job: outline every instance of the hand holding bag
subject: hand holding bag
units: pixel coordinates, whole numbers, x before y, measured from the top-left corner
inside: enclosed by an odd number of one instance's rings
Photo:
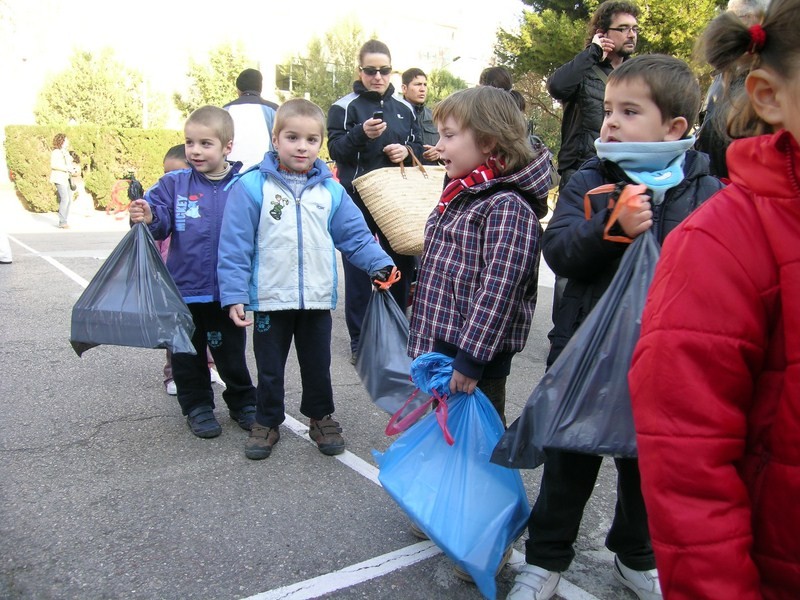
[[[633,457],[637,456],[635,433],[627,377],[634,349],[639,337],[642,311],[661,250],[651,229],[638,236],[626,251],[619,267],[608,288],[531,394],[521,415],[504,434],[492,455],[492,461],[497,464],[519,468],[534,468],[543,462],[542,450],[549,448],[618,457]],[[638,202],[638,195],[620,195],[606,231],[610,230],[616,215],[621,212],[626,204]],[[618,240],[630,242],[629,237]]]
[[[143,223],[136,223],[123,238],[99,269],[73,307],[70,342],[79,357],[90,348],[103,344],[149,348],[166,348],[174,352],[197,354],[190,339],[195,329],[191,314],[159,254],[151,234]]]
[[[454,444],[447,443],[436,413],[430,413],[400,436],[383,454],[373,452],[380,468],[379,481],[387,492],[445,554],[471,575],[482,594],[489,599],[496,596],[495,574],[505,551],[524,530],[530,513],[527,497],[519,472],[489,463],[490,454],[503,432],[502,421],[486,396],[477,388],[473,394],[460,393],[444,401],[449,407],[445,428],[453,434]],[[421,390],[441,397],[446,391],[452,371],[452,359],[440,354],[431,353],[420,356],[412,365],[412,379]]]
[[[409,147],[409,154],[415,166],[407,169],[402,163],[397,167],[387,167],[374,170],[353,180],[353,184],[373,218],[395,252],[405,255],[421,255],[424,243],[424,230],[427,219],[438,203],[442,192],[445,173],[444,166],[423,166]]]

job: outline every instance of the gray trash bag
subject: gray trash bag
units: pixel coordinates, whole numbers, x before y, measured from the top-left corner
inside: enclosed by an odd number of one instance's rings
[[[544,462],[544,449],[550,448],[589,454],[623,457],[637,457],[635,432],[627,377],[635,347],[640,333],[642,312],[661,249],[650,231],[636,238],[626,252],[609,287],[531,394],[521,415],[508,429],[495,447],[491,461],[499,465],[516,468],[535,468]]]
[[[402,409],[401,417],[406,415],[426,402],[430,397],[424,393],[419,393],[411,401],[407,402],[415,392],[416,388],[410,377],[410,372],[412,360],[407,353],[409,330],[408,322],[403,312],[388,290],[373,290],[363,319],[357,352],[356,370],[372,401],[385,412],[393,415]]]
[[[88,349],[102,344],[149,348],[165,348],[177,353],[197,354],[191,342],[194,326],[191,314],[159,254],[151,234],[144,224],[138,223],[132,227],[99,269],[73,307],[70,342],[79,357]]]

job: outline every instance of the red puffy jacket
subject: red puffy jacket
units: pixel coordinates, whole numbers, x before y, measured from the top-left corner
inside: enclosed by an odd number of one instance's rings
[[[637,434],[642,485],[663,593],[665,599],[800,599],[800,146],[787,131],[733,142],[727,158],[733,184],[714,196],[668,236],[644,312],[642,330],[629,377]]]

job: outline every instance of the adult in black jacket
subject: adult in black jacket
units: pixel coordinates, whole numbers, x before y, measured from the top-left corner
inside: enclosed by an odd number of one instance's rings
[[[607,75],[629,57],[635,50],[638,39],[638,8],[634,3],[608,0],[600,5],[593,15],[588,26],[586,48],[571,61],[558,68],[548,79],[547,86],[550,95],[561,102],[564,109],[561,132],[561,146],[558,156],[558,170],[561,177],[559,190],[564,188],[572,175],[584,162],[595,155],[594,142],[599,136],[603,118],[603,101]]]
[[[392,71],[389,47],[377,40],[370,40],[363,45],[359,53],[359,79],[353,84],[353,92],[338,100],[329,110],[327,123],[329,152],[337,167],[339,180],[362,211],[370,229],[378,235],[378,239],[404,277],[390,289],[402,310],[406,307],[415,263],[414,256],[397,255],[391,248],[352,184],[354,179],[376,169],[411,163],[408,145],[418,157],[423,153],[421,132],[410,107],[394,97],[394,89],[389,80]],[[345,284],[345,316],[351,341],[351,362],[355,363],[355,356],[364,315],[371,291],[371,282],[365,273],[352,265],[343,257]],[[373,118],[376,112],[382,112],[382,118]]]

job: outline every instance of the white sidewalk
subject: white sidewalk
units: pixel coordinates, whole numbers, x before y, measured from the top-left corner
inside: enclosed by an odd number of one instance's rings
[[[73,202],[69,216],[69,229],[58,229],[58,216],[56,212],[46,213],[33,213],[24,209],[12,185],[7,183],[0,183],[0,229],[9,234],[20,233],[46,233],[67,234],[71,232],[110,231],[126,231],[129,227],[127,212],[114,216],[108,215],[103,211],[94,210],[84,201]]]

